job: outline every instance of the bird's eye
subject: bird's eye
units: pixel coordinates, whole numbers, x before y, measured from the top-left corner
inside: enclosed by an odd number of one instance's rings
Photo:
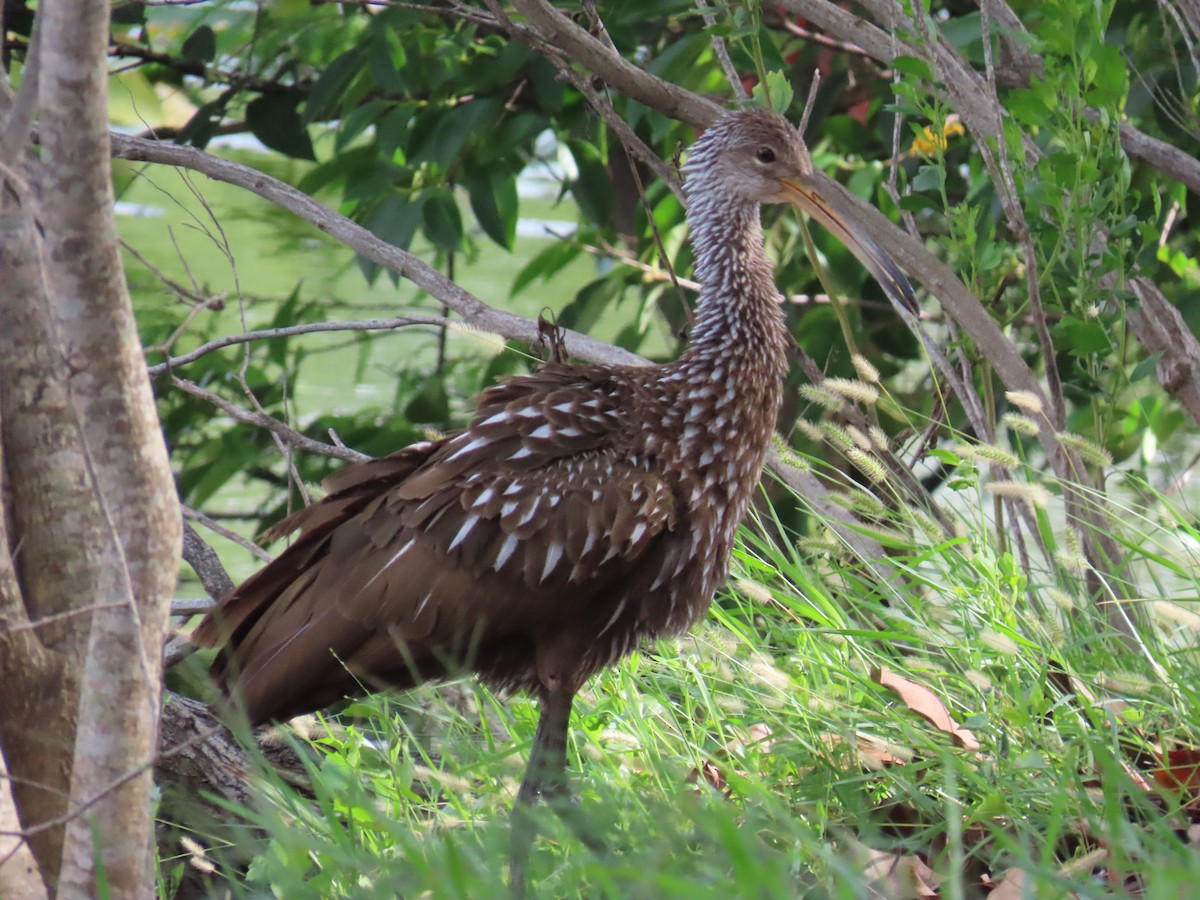
[[[775,150],[768,146],[761,146],[756,153],[756,157],[761,163],[768,164],[775,162],[776,158]]]

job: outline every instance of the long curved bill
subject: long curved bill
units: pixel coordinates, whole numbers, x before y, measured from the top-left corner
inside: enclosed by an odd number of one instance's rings
[[[839,209],[839,202],[819,192],[816,188],[786,179],[781,179],[781,199],[802,209],[837,237],[858,258],[894,301],[914,314],[918,312],[914,291],[907,277],[893,259],[855,222],[853,210]]]

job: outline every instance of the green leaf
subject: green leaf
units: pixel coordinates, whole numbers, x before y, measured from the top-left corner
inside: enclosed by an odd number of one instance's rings
[[[924,59],[907,55],[896,56],[892,63],[892,68],[901,74],[933,82],[934,78],[928,63]]]
[[[216,126],[224,115],[227,98],[220,97],[199,107],[188,122],[184,125],[176,137],[176,141],[181,144],[189,144],[202,150],[211,139],[215,132]]]
[[[246,122],[252,133],[267,147],[290,157],[316,161],[312,143],[302,119],[297,111],[298,99],[292,98],[263,95],[250,102],[246,108]]]
[[[1140,361],[1134,368],[1129,376],[1129,381],[1133,383],[1155,375],[1162,353],[1156,353]]]
[[[577,166],[578,176],[570,185],[572,193],[585,217],[592,222],[600,224],[607,223],[611,212],[613,187],[606,168],[596,147],[585,141],[574,139],[568,141],[567,145]]]
[[[406,419],[415,423],[429,423],[440,424],[449,420],[449,400],[442,378],[428,378],[424,379],[418,392],[402,411]]]
[[[401,164],[405,161],[406,155],[404,151],[411,137],[412,109],[409,105],[398,105],[376,124],[375,133],[381,155]]]
[[[753,87],[752,98],[755,104],[761,107],[778,111],[785,112],[789,107],[793,99],[793,89],[787,76],[782,71],[769,71],[766,75],[765,82],[761,82]]]
[[[340,152],[371,125],[375,123],[391,107],[388,102],[380,100],[366,103],[354,109],[342,119],[335,138],[335,151]]]
[[[216,51],[216,34],[209,25],[201,25],[192,32],[183,43],[181,47],[181,55],[186,59],[207,63],[212,61],[215,57]]]
[[[602,278],[594,281],[585,286],[577,293],[575,298],[563,308],[558,318],[558,325],[586,333],[595,326],[609,306],[622,293],[623,285],[617,278]]]
[[[1099,321],[1081,319],[1075,316],[1067,315],[1053,329],[1054,340],[1076,356],[1109,352],[1112,346],[1105,327]]]
[[[448,187],[440,187],[426,192],[423,213],[424,232],[428,238],[436,247],[447,252],[454,252],[461,249],[463,234],[462,218],[452,190]]]
[[[939,191],[942,183],[942,170],[936,165],[921,165],[912,182],[912,189],[917,192],[928,191]]]
[[[493,166],[473,172],[465,181],[472,209],[479,224],[490,238],[505,249],[511,250],[515,237],[519,205],[515,175],[509,175]]]
[[[951,45],[960,50],[974,44],[981,44],[982,34],[981,13],[977,10],[951,18],[940,25],[939,29],[942,35]]]
[[[114,4],[111,9],[111,24],[116,25],[138,26],[145,24],[145,4],[138,2]],[[5,10],[6,15],[12,16],[10,10]]]
[[[363,224],[378,237],[402,249],[408,249],[421,221],[424,198],[420,198],[415,201],[411,200],[407,194],[395,192],[386,197],[371,210]],[[358,264],[368,282],[372,282],[379,271],[378,265],[361,257]]]
[[[386,91],[397,93],[405,92],[410,86],[402,71],[407,62],[406,52],[397,35],[389,30],[376,32],[368,50],[368,67],[372,77],[379,86]]]
[[[433,125],[428,138],[413,145],[410,157],[414,163],[433,162],[447,168],[456,160],[468,139],[477,134],[481,135],[490,129],[500,109],[499,101],[492,98],[481,98],[456,105],[447,111],[439,111],[435,114],[422,117],[416,131]]]
[[[537,279],[547,280],[579,256],[582,251],[577,245],[564,241],[555,241],[533,257],[515,277],[509,296],[515,296]]]
[[[306,119],[311,122],[323,121],[339,114],[347,87],[354,78],[362,69],[363,55],[360,49],[356,47],[343,53],[327,65],[309,92],[306,104]]]

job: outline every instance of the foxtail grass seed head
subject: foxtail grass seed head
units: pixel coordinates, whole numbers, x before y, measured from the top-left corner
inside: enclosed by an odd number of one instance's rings
[[[1076,605],[1074,598],[1068,593],[1058,588],[1051,587],[1046,589],[1046,593],[1050,600],[1060,609],[1066,612],[1075,611]]]
[[[1130,671],[1118,671],[1101,678],[1101,682],[1105,687],[1116,693],[1142,695],[1152,692],[1155,684],[1138,673]]]
[[[1175,602],[1159,600],[1151,604],[1154,613],[1161,619],[1186,627],[1192,631],[1200,633],[1200,613]]]
[[[914,509],[908,509],[908,518],[916,527],[926,539],[933,541],[942,540],[945,536],[942,527],[931,517],[922,511]]]
[[[801,397],[813,404],[834,412],[839,412],[845,407],[842,399],[830,390],[812,385],[803,385],[798,389]]]
[[[1104,467],[1112,465],[1112,457],[1108,450],[1087,438],[1080,435],[1068,432],[1058,433],[1058,439],[1063,445],[1075,450],[1085,461],[1097,466]]]
[[[883,450],[887,450],[890,445],[889,438],[882,428],[875,426],[870,426],[868,433],[872,443],[876,449]]]
[[[809,556],[835,555],[839,550],[838,546],[828,535],[801,537],[797,545],[803,554]]]
[[[793,688],[792,679],[771,660],[763,654],[756,654],[749,666],[751,673],[764,684],[781,693],[789,693]]]
[[[960,452],[960,455],[967,455],[971,458],[1014,468],[1020,466],[1020,460],[1012,453],[1002,448],[990,444],[980,443],[981,444],[965,445],[961,449],[968,451],[964,454]]]
[[[1008,391],[1005,395],[1007,400],[1015,406],[1030,413],[1037,414],[1043,413],[1044,407],[1040,398],[1034,393],[1030,391],[1018,390],[1020,391]]]
[[[796,427],[806,438],[814,443],[822,443],[825,439],[825,433],[821,427],[804,419],[799,419],[796,423]]]
[[[188,862],[191,867],[204,874],[213,874],[216,870],[216,866],[207,857],[207,849],[186,834],[180,837],[180,844],[188,854]]]
[[[870,451],[873,449],[870,437],[860,429],[853,425],[846,425],[846,432],[854,444],[860,449],[864,451]]]
[[[825,379],[821,384],[824,389],[853,402],[859,403],[865,406],[870,406],[877,402],[879,395],[878,388],[859,380],[833,377]]]
[[[826,437],[828,443],[840,450],[846,451],[854,447],[852,439],[844,428],[832,422],[827,421],[821,423],[821,427]]]
[[[989,677],[980,671],[973,669],[968,669],[964,673],[967,680],[981,692],[990,692],[993,688],[993,683]]]
[[[777,432],[772,436],[773,447],[781,462],[790,468],[803,472],[812,471],[809,463],[795,452]]]
[[[985,629],[979,635],[979,639],[987,646],[997,652],[1012,656],[1019,655],[1021,651],[1017,643],[1010,637],[998,631],[991,629]]]
[[[853,353],[851,359],[853,366],[860,380],[870,384],[878,384],[880,381],[880,374],[877,368],[864,356],[857,353]]]
[[[1036,508],[1043,509],[1048,508],[1052,499],[1051,493],[1045,488],[1041,486],[1017,481],[995,481],[984,484],[985,490],[998,497],[1026,501]]]
[[[1014,432],[1026,436],[1036,436],[1039,432],[1039,427],[1037,423],[1031,419],[1018,413],[1008,412],[1003,415],[1001,419],[1002,424],[1003,424]]]
[[[831,500],[846,509],[868,518],[880,518],[885,516],[888,510],[884,503],[873,495],[862,490],[832,491],[830,495]]]
[[[885,468],[875,457],[856,448],[851,448],[845,451],[846,458],[865,476],[874,483],[881,484],[887,481],[887,472]]]
[[[472,338],[479,342],[486,350],[494,354],[502,352],[508,347],[505,338],[495,333],[460,320],[454,320],[446,324],[449,329]]]
[[[771,605],[774,601],[774,597],[770,590],[761,584],[749,579],[737,579],[735,582],[736,589],[747,598],[762,605]]]
[[[872,523],[869,527],[869,533],[888,546],[911,548],[914,544],[911,534],[877,523]]]
[[[1088,563],[1086,559],[1082,554],[1065,549],[1055,552],[1054,557],[1056,562],[1069,573],[1075,575],[1082,575],[1084,571],[1088,568]]]

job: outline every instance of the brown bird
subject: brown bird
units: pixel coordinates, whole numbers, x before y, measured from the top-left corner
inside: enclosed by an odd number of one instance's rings
[[[789,341],[760,226],[760,204],[790,202],[808,211],[854,251],[897,302],[912,307],[912,289],[899,269],[821,187],[800,134],[780,115],[760,109],[727,113],[698,139],[685,167],[688,214],[701,292],[687,350],[675,363],[648,367],[547,365],[535,374],[511,378],[479,395],[473,420],[463,432],[347,468],[327,480],[328,497],[278,523],[271,536],[301,530],[295,544],[222,600],[192,634],[199,646],[222,646],[211,672],[254,723],[291,717],[367,691],[472,671],[495,690],[526,690],[541,698],[540,718],[516,808],[565,789],[566,743],[573,698],[586,679],[650,639],[682,633],[704,615],[727,574],[733,539],[761,473],[780,405]],[[515,830],[513,881],[518,883],[531,832]]]

